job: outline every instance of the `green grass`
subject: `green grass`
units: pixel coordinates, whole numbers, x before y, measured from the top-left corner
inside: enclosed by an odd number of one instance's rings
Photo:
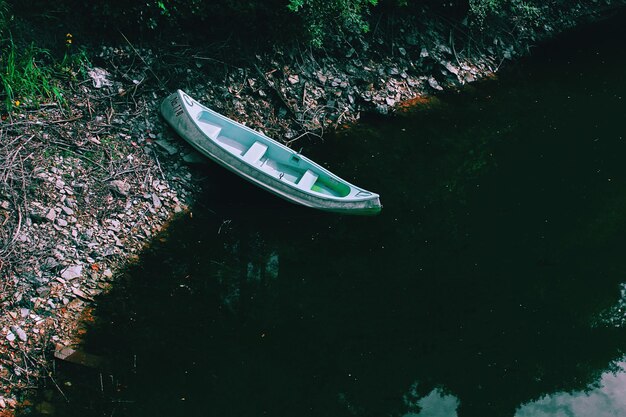
[[[68,42],[65,53],[62,59],[55,58],[49,51],[32,44],[25,48],[19,48],[10,37],[0,44],[0,100],[4,99],[7,112],[23,106],[32,107],[44,102],[56,102],[62,107],[67,107],[63,85],[79,76],[86,77],[86,70],[91,65],[84,49],[77,49]]]
[[[8,111],[19,105],[35,105],[43,101],[55,101],[63,105],[65,101],[54,70],[49,52],[32,44],[23,50],[19,50],[13,42],[9,41],[0,59],[0,80],[2,84],[4,98]]]

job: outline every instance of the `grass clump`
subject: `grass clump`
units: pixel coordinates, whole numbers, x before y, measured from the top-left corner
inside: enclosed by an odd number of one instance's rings
[[[33,44],[20,51],[13,42],[9,41],[0,59],[0,78],[7,110],[24,105],[33,105],[43,101],[55,101],[60,104],[65,104],[65,100],[61,89],[56,79],[51,57],[48,51],[37,47]]]
[[[85,70],[89,64],[85,51],[75,47],[72,34],[67,33],[65,41],[63,58],[58,54],[53,54],[48,50],[22,39],[15,41],[11,33],[12,19],[6,0],[0,0],[0,102],[3,101],[7,112],[26,106],[29,107],[36,106],[43,102],[55,102],[61,107],[66,107],[67,103],[64,94],[63,83],[69,79],[75,79],[78,74],[85,75]]]

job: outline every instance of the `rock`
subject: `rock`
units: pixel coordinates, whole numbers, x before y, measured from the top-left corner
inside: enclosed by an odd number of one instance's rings
[[[63,360],[72,363],[94,368],[98,368],[103,364],[104,360],[102,357],[91,354],[81,351],[73,349],[69,347],[63,347],[54,351],[54,357],[60,360]]]
[[[54,209],[50,209],[46,215],[45,217],[50,221],[54,221],[56,218],[56,212]]]
[[[158,209],[162,207],[162,203],[160,199],[157,195],[153,193],[152,196],[152,202],[155,209]]]
[[[394,106],[396,102],[395,101],[393,98],[387,97],[385,100],[388,106]]]
[[[24,342],[26,342],[28,338],[28,337],[25,331],[18,326],[14,325],[9,327],[14,334],[16,334],[19,339]]]
[[[296,74],[291,74],[293,75],[289,75],[288,79],[289,83],[293,85],[299,83],[299,76]]]
[[[120,180],[114,180],[109,183],[109,187],[115,192],[123,196],[128,196],[131,186],[124,181]]]
[[[71,290],[74,295],[84,300],[92,301],[94,300],[90,297],[84,292],[78,288],[72,287]]]
[[[465,75],[464,73],[463,79],[466,83],[473,82],[476,80],[474,76],[470,73],[466,73]]]
[[[174,145],[167,141],[162,139],[158,139],[154,141],[154,142],[166,151],[171,155],[173,155],[177,153],[178,152],[178,148]]]
[[[108,279],[111,279],[113,276],[112,271],[108,268],[103,271],[103,276]]]
[[[190,151],[190,152],[183,154],[182,158],[184,162],[188,163],[189,164],[198,164],[205,163],[207,160],[204,156],[195,151]]]
[[[73,280],[73,279],[81,277],[82,275],[83,266],[81,265],[72,265],[63,270],[60,277],[66,280]]]
[[[427,49],[426,48],[422,48],[420,54],[420,58],[425,58],[429,56],[429,53]]]
[[[64,227],[68,225],[68,222],[66,220],[59,218],[56,221],[56,222],[59,226]]]
[[[405,48],[401,47],[399,47],[398,50],[402,56],[406,56],[407,53]]]
[[[459,71],[460,70],[449,62],[446,62],[444,66],[449,72],[455,75],[458,75]]]
[[[442,88],[434,77],[429,77],[428,80],[429,85],[434,89],[439,91],[443,90],[443,86]]]
[[[62,210],[65,214],[70,216],[74,214],[74,210],[71,209],[71,208],[64,206],[61,207]]]
[[[381,104],[377,104],[376,107],[376,112],[382,115],[387,115],[389,110],[388,107],[388,106]]]
[[[99,89],[105,86],[112,86],[113,84],[109,79],[110,73],[105,70],[101,68],[96,67],[88,71],[88,74],[92,80],[94,87]]]
[[[44,286],[37,288],[36,291],[39,296],[40,297],[45,298],[49,296],[50,294],[50,287]]]
[[[15,334],[10,331],[7,334],[6,339],[10,342],[11,342],[15,341],[16,337]]]

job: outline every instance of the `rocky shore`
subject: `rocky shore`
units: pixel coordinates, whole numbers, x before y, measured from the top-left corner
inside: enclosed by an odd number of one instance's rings
[[[163,47],[138,47],[131,44],[103,48],[94,54],[96,65],[72,82],[68,107],[53,105],[23,106],[4,116],[0,128],[0,292],[2,307],[0,315],[0,409],[13,409],[24,392],[36,388],[41,379],[48,376],[54,384],[53,355],[63,360],[80,341],[80,324],[96,304],[98,294],[108,290],[126,263],[136,261],[141,251],[173,217],[187,213],[201,187],[194,174],[193,164],[205,161],[167,127],[157,111],[161,100],[178,87],[220,112],[291,146],[313,145],[326,132],[357,122],[362,112],[391,113],[438,91],[456,89],[467,83],[493,75],[507,61],[528,53],[529,45],[572,26],[583,12],[573,9],[552,26],[518,37],[493,36],[478,42],[467,37],[466,28],[435,19],[424,19],[428,24],[405,21],[391,34],[377,30],[365,38],[339,39],[333,49],[315,50],[302,46],[276,47],[233,62],[213,50],[174,44]]]

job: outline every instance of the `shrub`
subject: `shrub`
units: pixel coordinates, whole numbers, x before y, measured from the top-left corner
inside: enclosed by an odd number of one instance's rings
[[[300,15],[305,25],[305,29],[308,33],[310,42],[315,46],[321,46],[327,35],[333,33],[337,30],[346,33],[365,33],[370,29],[365,17],[369,12],[370,6],[375,6],[379,0],[289,0],[288,9]]]

